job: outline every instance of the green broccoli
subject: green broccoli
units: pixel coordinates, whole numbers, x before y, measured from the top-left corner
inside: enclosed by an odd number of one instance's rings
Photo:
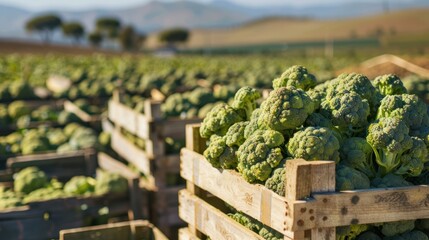
[[[74,146],[78,149],[82,149],[96,147],[98,143],[98,137],[95,131],[90,128],[80,127],[81,128],[77,128],[71,136],[69,141],[70,145]]]
[[[311,99],[303,90],[292,87],[282,87],[271,92],[266,100],[262,103],[258,123],[261,126],[266,126],[272,129],[283,133],[285,130],[294,129],[302,125],[310,114],[314,112],[314,105]]]
[[[208,161],[215,167],[217,168],[232,169],[236,168],[237,164],[237,158],[235,154],[235,149],[226,145],[226,137],[216,136],[218,135],[212,135],[209,142],[209,145],[203,154]]]
[[[191,104],[188,99],[181,94],[179,93],[175,93],[171,95],[170,95],[161,106],[161,109],[165,116],[179,116],[183,113],[185,113],[191,108]]]
[[[229,213],[228,216],[232,218],[232,219],[248,229],[254,232],[258,233],[261,228],[261,224],[257,224],[257,222],[243,214],[244,213],[237,212],[235,213]]]
[[[374,188],[384,188],[399,187],[403,187],[412,186],[413,184],[405,180],[402,176],[390,173],[383,177],[379,177],[375,178],[371,181],[371,187]]]
[[[71,112],[65,111],[66,110],[59,112],[58,118],[57,120],[58,124],[62,125],[66,125],[70,123],[77,122],[81,122],[81,119],[75,114]]]
[[[99,195],[102,195],[107,193],[120,194],[124,193],[128,191],[128,182],[125,178],[118,174],[114,173],[107,172],[100,169],[97,170],[95,189],[95,193]]]
[[[360,189],[369,189],[370,187],[370,181],[368,177],[363,173],[359,171],[344,165],[341,164],[336,166],[336,190],[339,191],[353,190]]]
[[[35,96],[33,89],[30,84],[26,81],[12,81],[9,86],[9,92],[13,99],[33,99]]]
[[[96,181],[95,179],[91,177],[81,176],[75,176],[69,180],[64,186],[64,192],[67,193],[74,195],[85,195],[85,194],[94,192]]]
[[[382,238],[375,233],[371,231],[367,231],[359,235],[356,239],[357,240],[382,240]]]
[[[64,130],[64,132],[67,137],[71,137],[76,130],[81,127],[81,125],[77,123],[70,123],[66,125],[63,130]]]
[[[344,165],[360,171],[365,174],[370,178],[374,177],[376,173],[374,166],[373,157],[373,150],[371,146],[367,142],[364,138],[353,137],[345,140],[342,144],[340,151],[340,155],[341,163]]]
[[[377,113],[377,119],[385,117],[393,117],[398,118],[403,120],[410,130],[417,130],[428,124],[429,118],[427,110],[427,105],[420,99],[415,95],[403,94],[401,95],[389,95],[384,97],[381,101],[380,106]]]
[[[324,116],[332,121],[332,124],[338,127],[343,134],[351,136],[355,133],[360,132],[365,129],[368,121],[367,120],[370,113],[370,109],[367,100],[362,98],[361,96],[354,92],[342,92],[337,95],[327,99],[321,103],[321,108],[320,113]]]
[[[399,77],[398,76],[391,74],[387,74],[389,75],[384,75],[376,77],[373,82],[374,87],[377,89],[380,94],[384,96],[389,95],[398,95],[407,93],[407,89],[404,87],[403,83]]]
[[[237,92],[234,97],[234,100],[231,106],[241,115],[243,119],[248,120],[250,120],[252,113],[256,108],[257,106],[257,102],[256,102],[261,96],[260,92],[250,87],[241,87]]]
[[[31,114],[31,110],[25,101],[14,101],[8,105],[8,113],[11,119],[17,120],[19,118],[23,116]]]
[[[334,80],[330,80],[323,83],[317,85],[312,89],[308,90],[307,93],[313,101],[315,106],[315,109],[319,109],[321,104],[326,98],[328,88],[330,87],[332,83],[336,81],[335,78]]]
[[[279,195],[281,196],[285,196],[286,175],[286,167],[285,169],[286,164],[279,164],[279,166],[272,172],[271,176],[267,179],[265,183],[265,187],[273,191]]]
[[[268,130],[269,128],[264,125],[260,125],[258,120],[262,109],[258,108],[253,111],[253,112],[250,120],[245,128],[244,133],[244,137],[245,139],[249,138],[252,134],[258,130]]]
[[[400,159],[400,164],[396,170],[395,169],[395,174],[409,176],[414,177],[418,177],[422,172],[424,168],[424,165],[427,160],[428,152],[427,147],[424,141],[416,137],[412,137],[413,146],[409,149],[403,153]]]
[[[239,122],[232,125],[228,130],[225,136],[226,138],[226,145],[230,147],[237,147],[237,148],[244,143],[245,139],[244,132],[249,123],[248,121],[244,122]]]
[[[371,124],[368,129],[368,134],[366,139],[373,149],[375,154],[377,164],[379,165],[379,172],[384,175],[393,171],[400,163],[402,154],[413,146],[413,141],[409,135],[409,129],[405,123],[405,122],[397,118],[381,118],[376,122]]]
[[[190,103],[198,108],[199,108],[209,103],[211,103],[215,101],[214,95],[212,90],[208,88],[196,88],[189,94],[188,99]]]
[[[388,222],[380,224],[378,224],[374,225],[380,227],[380,230],[383,235],[387,237],[392,237],[396,235],[398,235],[411,231],[415,228],[415,220],[403,220],[405,221]]]
[[[339,227],[336,228],[336,240],[345,240],[356,239],[357,236],[364,232],[368,230],[368,225],[364,225],[356,224],[358,225],[354,225]]]
[[[204,138],[208,138],[215,134],[220,136],[224,136],[227,132],[230,126],[231,126],[235,123],[240,122],[244,119],[235,111],[235,109],[224,103],[220,103],[213,108],[207,115],[204,119],[201,125],[200,130],[200,135]]]
[[[322,127],[308,127],[295,133],[288,143],[287,148],[289,156],[296,158],[302,158],[309,161],[314,160],[331,160],[337,162],[340,160],[339,155],[340,144],[338,140],[330,129]]]
[[[315,76],[309,73],[305,67],[297,65],[296,65],[287,69],[280,77],[273,80],[273,88],[276,89],[283,87],[293,86],[293,87],[301,89],[305,91],[315,86],[316,84],[316,80]]]
[[[57,148],[56,152],[59,153],[65,153],[72,152],[78,150],[78,148],[76,146],[72,145],[69,143],[65,143],[61,145]]]
[[[384,238],[383,240],[429,240],[428,236],[423,232],[422,231],[414,230],[412,231],[403,233],[403,234],[393,236]]]
[[[98,141],[103,147],[108,148],[110,146],[111,140],[111,134],[108,132],[102,131],[98,136]]]
[[[0,188],[0,210],[4,210],[4,209],[16,207],[21,206],[23,205],[22,200],[22,194],[14,192],[10,190],[6,190],[4,187]]]
[[[24,203],[26,204],[32,202],[44,201],[54,199],[69,197],[72,195],[65,193],[62,189],[58,189],[50,187],[45,187],[47,188],[41,188],[34,191],[33,191],[24,197],[23,202]]]
[[[28,194],[33,191],[46,186],[49,184],[47,177],[43,171],[41,171],[36,167],[27,167],[18,172],[14,177],[14,191],[17,192]]]
[[[67,142],[68,140],[68,138],[61,129],[52,129],[54,130],[49,131],[47,135],[47,137],[51,146],[53,146],[57,147]]]
[[[280,147],[284,142],[284,138],[281,133],[273,130],[258,130],[241,145],[237,151],[238,163],[237,168],[246,181],[250,182],[250,183],[258,181],[264,181],[269,178],[270,175],[273,170],[280,162],[284,158]]]

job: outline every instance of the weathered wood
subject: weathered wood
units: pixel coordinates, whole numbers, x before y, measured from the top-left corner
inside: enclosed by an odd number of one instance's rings
[[[64,110],[75,114],[77,116],[84,122],[90,123],[91,122],[96,122],[101,120],[101,116],[99,115],[91,115],[88,113],[84,111],[72,102],[67,100],[64,103]]]
[[[200,126],[202,124],[188,124],[190,125],[186,125],[186,148],[192,151],[202,154],[206,148],[206,141],[201,137],[199,132]]]
[[[181,228],[178,233],[179,235],[178,239],[181,240],[201,240],[201,239],[197,237],[190,232],[188,228]]]
[[[228,240],[238,239],[236,240],[249,239],[255,239],[262,240],[263,238],[236,222],[225,214],[186,190],[179,191],[179,214],[182,219],[186,221],[189,225],[194,226],[200,231],[214,239],[221,240],[223,239]]]
[[[88,239],[111,240],[123,239],[136,240],[142,239],[155,240],[167,240],[167,238],[153,225],[147,221],[139,220],[135,220],[137,221],[123,222],[103,225],[88,227],[72,229],[62,230],[60,232],[60,240],[84,240]]]

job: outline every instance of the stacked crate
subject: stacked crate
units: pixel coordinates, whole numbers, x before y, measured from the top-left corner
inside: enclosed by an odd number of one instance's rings
[[[429,218],[429,187],[425,185],[408,187],[380,189],[373,189],[339,192],[335,192],[335,163],[331,161],[307,161],[300,159],[287,161],[286,169],[287,181],[285,185],[286,197],[280,196],[261,185],[247,183],[237,171],[214,168],[201,154],[205,148],[205,140],[199,136],[199,125],[187,125],[187,147],[181,152],[181,175],[187,182],[187,189],[179,191],[179,213],[181,218],[188,223],[188,228],[180,230],[180,239],[185,240],[204,239],[206,235],[213,239],[221,240],[242,239],[263,239],[262,237],[244,227],[227,216],[228,209],[225,203],[250,216],[265,225],[283,234],[285,239],[335,240],[336,236],[335,227],[356,224],[365,224]]]
[[[184,187],[183,183],[180,179],[180,154],[167,154],[166,149],[165,138],[170,137],[176,140],[184,140],[185,136],[185,128],[186,124],[198,122],[201,119],[184,119],[172,118],[164,119],[161,112],[161,103],[159,102],[148,100],[144,102],[144,114],[140,113],[121,103],[119,93],[115,93],[113,99],[108,102],[108,114],[109,120],[113,122],[114,128],[111,134],[111,146],[113,150],[130,163],[134,165],[145,176],[145,180],[141,182],[142,189],[149,198],[149,206],[144,206],[150,213],[150,222],[154,223],[162,231],[171,238],[177,238],[177,229],[185,224],[178,218],[178,191]],[[124,130],[138,138],[143,139],[145,144],[144,149],[137,146],[126,138],[122,132]],[[170,183],[173,178],[173,184]]]

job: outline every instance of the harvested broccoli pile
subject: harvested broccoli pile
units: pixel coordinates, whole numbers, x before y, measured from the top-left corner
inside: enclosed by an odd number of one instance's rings
[[[281,76],[273,80],[273,90],[260,104],[260,97],[255,89],[244,87],[238,90],[232,102],[219,104],[210,110],[204,119],[200,129],[200,135],[208,141],[204,156],[215,168],[234,169],[248,182],[263,184],[269,189],[282,196],[285,196],[285,186],[288,178],[284,163],[290,159],[302,158],[308,161],[327,160],[336,162],[336,187],[338,191],[362,189],[410,186],[414,183],[429,184],[428,156],[429,138],[429,122],[428,107],[418,96],[408,93],[400,78],[394,75],[379,76],[372,81],[363,75],[354,73],[341,75],[318,85],[315,77],[303,66],[293,66],[285,71]],[[425,233],[415,230],[414,220],[373,225],[354,225],[337,229],[338,239],[427,239]],[[254,222],[249,225],[248,219],[233,215],[241,223],[251,229],[255,228]]]
[[[128,189],[128,180],[118,174],[110,173],[105,171],[99,170],[95,179],[91,177],[83,176],[76,176],[72,178],[64,184],[54,179],[49,180],[45,173],[36,167],[29,167],[21,170],[14,176],[13,189],[0,188],[0,210],[21,206],[25,205],[32,202],[44,201],[54,199],[81,196],[101,195],[109,193],[120,194],[125,193]]]

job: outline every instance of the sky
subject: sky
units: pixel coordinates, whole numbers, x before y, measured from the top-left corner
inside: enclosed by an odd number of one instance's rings
[[[0,4],[7,5],[16,6],[30,10],[42,10],[51,9],[74,10],[79,10],[91,8],[123,8],[130,7],[144,3],[150,0],[83,0],[0,0]],[[351,0],[229,0],[229,1],[244,5],[251,5],[255,6],[262,5],[280,5],[289,4],[298,6],[303,5],[332,2],[345,2]],[[198,2],[208,2],[214,0],[192,0]],[[371,1],[381,1],[379,0],[368,0]],[[162,0],[165,1],[173,1],[171,0]]]

